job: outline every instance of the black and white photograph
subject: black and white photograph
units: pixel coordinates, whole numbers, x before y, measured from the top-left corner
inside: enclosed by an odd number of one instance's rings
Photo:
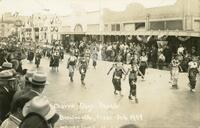
[[[0,0],[0,128],[200,128],[200,0]]]

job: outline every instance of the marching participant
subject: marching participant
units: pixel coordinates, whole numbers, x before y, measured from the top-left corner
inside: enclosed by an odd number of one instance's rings
[[[193,93],[194,92],[197,91],[195,89],[196,85],[196,81],[197,73],[199,73],[198,68],[198,62],[197,64],[196,59],[197,58],[193,57],[192,61],[187,64],[189,65],[188,72],[189,83],[190,89]]]
[[[120,62],[114,64],[113,65],[108,72],[107,75],[109,75],[109,74],[112,70],[113,68],[114,70],[113,77],[112,78],[112,82],[114,86],[114,94],[117,95],[118,94],[117,91],[119,92],[120,96],[124,96],[121,94],[121,81],[122,75],[126,73],[123,67],[123,64]]]
[[[37,68],[39,68],[41,57],[42,59],[42,55],[39,50],[36,50],[35,59],[35,64]]]
[[[79,49],[76,47],[75,46],[74,54],[78,59],[79,53]]]
[[[174,55],[174,57],[171,62],[171,76],[172,84],[172,88],[177,89],[178,89],[178,83],[179,69],[180,61],[179,63],[178,56],[176,55]]]
[[[140,70],[142,74],[142,78],[144,81],[145,72],[146,74],[146,69],[148,66],[148,61],[147,63],[148,59],[146,54],[143,50],[142,55],[140,58],[139,70]]]
[[[58,73],[59,62],[60,56],[58,51],[57,51],[53,52],[53,54],[51,55],[50,64],[50,68],[51,66],[53,71],[54,67]]]
[[[87,62],[87,66],[89,66],[90,58],[90,49],[88,47],[85,51],[85,58]]]
[[[70,81],[73,82],[74,71],[76,66],[77,58],[74,54],[74,52],[71,52],[70,56],[67,63],[67,68],[69,71],[69,73]]]
[[[28,51],[27,61],[28,59],[30,62],[31,63],[33,61],[34,57],[34,49],[32,48],[31,47]]]
[[[98,57],[98,50],[97,52],[96,48],[94,48],[92,53],[93,67],[96,68]]]
[[[80,65],[79,68],[79,72],[81,76],[81,83],[84,87],[85,85],[85,84],[84,80],[86,75],[88,64],[87,63],[87,59],[86,61],[85,57],[80,57],[79,64]]]
[[[139,67],[137,64],[137,61],[134,61],[131,66],[131,69],[130,67],[125,75],[124,80],[125,80],[127,75],[129,74],[129,82],[130,90],[129,97],[128,97],[131,101],[132,99],[133,101],[132,96],[135,97],[135,102],[138,103],[138,101],[136,93],[136,85],[138,72],[142,77],[144,75],[140,72]]]
[[[64,58],[64,49],[61,45],[59,53],[60,55],[60,59],[63,60]]]

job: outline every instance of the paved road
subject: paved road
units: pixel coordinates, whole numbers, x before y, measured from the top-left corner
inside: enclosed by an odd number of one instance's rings
[[[146,80],[142,81],[139,79],[137,88],[138,92],[139,104],[135,104],[134,102],[128,100],[128,95],[129,89],[128,80],[122,82],[122,86],[124,97],[116,96],[113,93],[113,88],[111,80],[112,74],[108,76],[106,74],[112,63],[99,61],[96,70],[90,66],[86,77],[86,89],[81,86],[79,73],[76,70],[74,83],[71,83],[68,77],[68,73],[66,69],[66,59],[60,63],[59,72],[52,71],[49,67],[49,60],[43,57],[39,70],[47,73],[50,84],[45,88],[44,95],[47,95],[52,104],[56,107],[58,112],[61,116],[61,120],[58,122],[56,127],[61,128],[69,127],[92,128],[111,128],[109,127],[117,128],[126,124],[135,124],[141,128],[200,128],[200,91],[199,80],[196,93],[191,93],[187,86],[188,81],[187,74],[180,73],[179,85],[180,89],[176,90],[170,89],[169,78],[169,72],[167,71],[148,69],[147,72]],[[35,69],[35,65],[24,60],[23,67],[30,69]]]

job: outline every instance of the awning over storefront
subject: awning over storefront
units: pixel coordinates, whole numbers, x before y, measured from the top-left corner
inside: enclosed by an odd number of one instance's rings
[[[153,35],[157,36],[161,35],[172,36],[189,36],[196,37],[200,37],[200,32],[183,31],[161,31],[157,30],[159,31],[140,31],[124,32],[87,32],[84,34],[89,35]]]
[[[165,31],[154,30],[150,31],[135,31],[119,32],[57,32],[57,34],[72,35],[148,35],[146,36],[150,35],[161,36],[159,35],[170,36],[185,36],[196,37],[200,37],[200,32],[188,31]]]
[[[61,33],[59,34],[70,35],[83,35],[87,33],[83,32],[64,32],[66,33]]]

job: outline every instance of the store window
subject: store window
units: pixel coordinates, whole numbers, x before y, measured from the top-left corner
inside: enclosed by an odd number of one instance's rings
[[[112,24],[111,27],[111,31],[120,31],[120,24]]]
[[[116,31],[120,31],[120,24],[116,24]]]
[[[115,28],[115,24],[112,24],[111,27],[111,31],[115,31],[116,29]]]

